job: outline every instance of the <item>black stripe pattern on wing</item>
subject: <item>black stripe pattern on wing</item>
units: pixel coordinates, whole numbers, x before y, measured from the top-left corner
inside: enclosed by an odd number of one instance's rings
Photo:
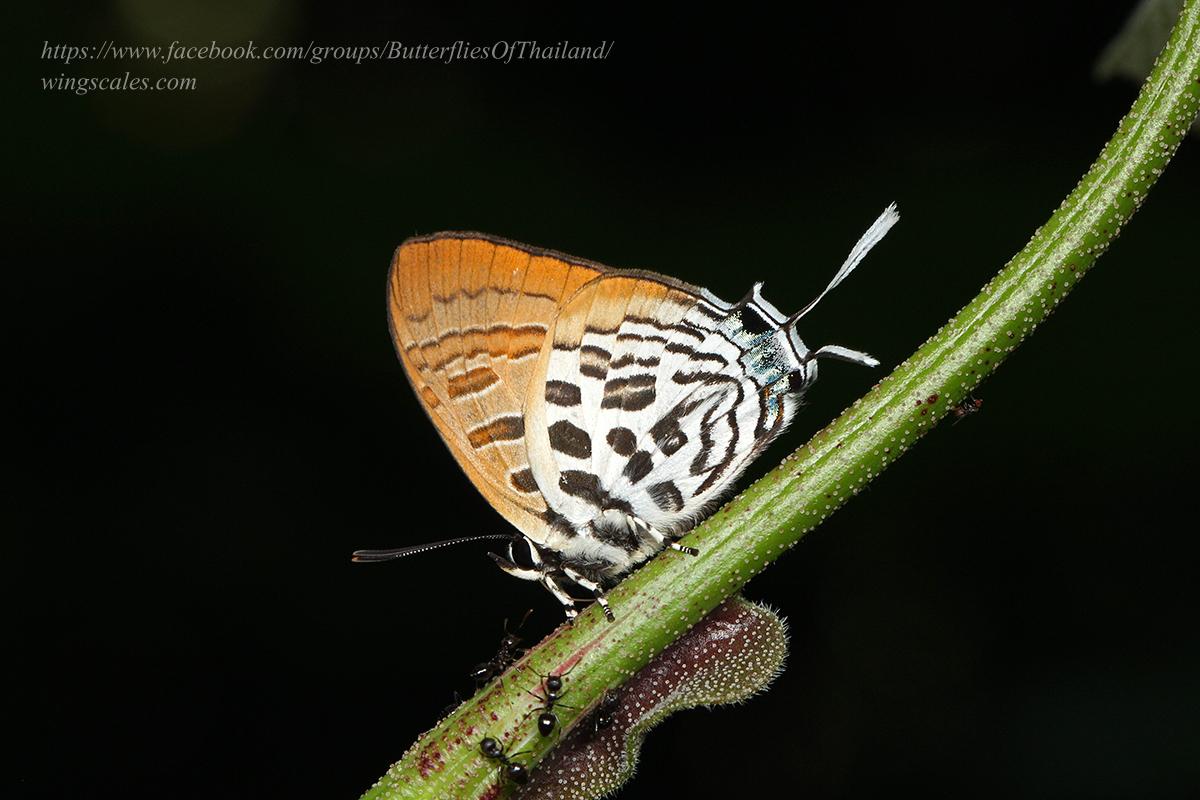
[[[600,408],[617,408],[628,411],[639,411],[652,406],[656,398],[654,374],[638,374],[630,376],[611,378],[606,382]]]
[[[579,363],[579,372],[585,376],[598,379],[606,378],[612,356],[608,350],[594,345],[584,345],[580,348]]]

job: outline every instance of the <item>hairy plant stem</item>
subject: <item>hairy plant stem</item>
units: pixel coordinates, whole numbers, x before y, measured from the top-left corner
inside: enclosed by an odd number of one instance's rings
[[[573,711],[562,711],[559,718],[567,728],[593,708],[606,688],[619,685],[866,485],[952,410],[1022,342],[1078,282],[1135,212],[1177,148],[1200,109],[1200,0],[1189,0],[1134,105],[1087,174],[1030,241],[971,302],[890,375],[780,465],[685,538],[702,553],[694,558],[668,550],[608,594],[617,619],[610,624],[594,605],[571,626],[562,626],[503,676],[423,735],[364,798],[496,797],[508,789],[496,762],[482,757],[478,742],[487,735],[502,742],[508,753],[529,751],[518,759],[532,767],[556,741],[536,733],[536,700],[525,691],[539,685],[539,674],[560,673],[580,662],[569,678]]]

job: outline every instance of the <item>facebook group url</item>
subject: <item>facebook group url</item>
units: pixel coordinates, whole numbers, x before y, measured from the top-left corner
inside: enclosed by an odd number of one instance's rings
[[[531,40],[500,40],[485,44],[477,44],[463,40],[441,45],[417,44],[391,40],[375,45],[324,45],[311,41],[306,45],[258,45],[252,39],[245,44],[225,45],[212,41],[205,44],[191,45],[175,41],[166,46],[118,44],[108,40],[96,45],[53,44],[44,40],[41,57],[67,65],[77,62],[122,61],[144,61],[162,64],[197,61],[277,60],[320,64],[326,61],[341,61],[361,64],[367,61],[434,61],[448,64],[458,61],[488,61],[508,64],[514,61],[571,61],[606,60],[614,43],[607,40],[592,44],[579,44],[564,40],[548,43]]]

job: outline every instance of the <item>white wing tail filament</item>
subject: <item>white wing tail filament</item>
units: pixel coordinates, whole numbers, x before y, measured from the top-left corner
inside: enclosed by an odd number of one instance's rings
[[[882,240],[887,233],[899,220],[899,213],[895,203],[891,203],[860,238],[851,250],[844,262],[825,289],[814,299],[786,321],[785,326],[794,324],[814,308],[830,292],[849,276],[872,248]]]

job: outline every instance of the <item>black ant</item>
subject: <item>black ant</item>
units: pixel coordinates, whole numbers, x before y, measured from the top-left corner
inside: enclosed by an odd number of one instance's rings
[[[563,678],[571,672],[578,664],[578,662],[565,673],[543,676],[543,698],[529,690],[526,690],[529,694],[545,704],[538,717],[538,731],[543,736],[549,736],[556,728],[558,719],[554,711],[556,705],[573,710],[575,707],[560,703],[560,699],[566,693],[563,689]]]
[[[594,733],[610,726],[614,720],[615,716],[620,704],[620,698],[619,693],[615,690],[606,690],[602,696],[595,713]]]
[[[529,777],[528,769],[522,764],[512,761],[511,758],[521,755],[528,751],[515,754],[511,757],[505,754],[504,750],[498,741],[490,737],[486,737],[481,741],[480,746],[481,751],[485,757],[498,761],[506,776],[516,784],[527,784]]]
[[[504,625],[505,634],[501,641],[496,655],[491,659],[475,666],[470,673],[470,677],[475,681],[477,689],[501,674],[513,663],[525,654],[526,649],[520,646],[522,641],[521,637],[515,632],[508,631],[508,622],[506,618]],[[532,612],[530,608],[526,613],[515,631],[520,631]]]
[[[983,404],[983,400],[970,395],[952,408],[950,412],[955,418],[954,424],[957,424],[965,418],[979,412]]]

